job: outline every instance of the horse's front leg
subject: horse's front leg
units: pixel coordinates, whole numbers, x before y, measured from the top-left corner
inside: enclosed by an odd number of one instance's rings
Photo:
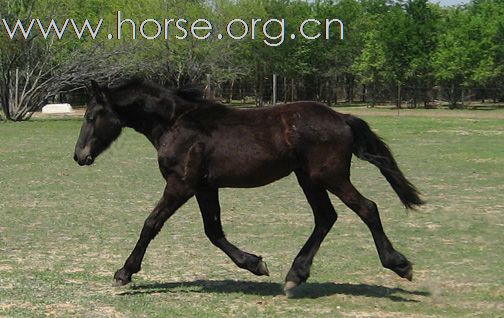
[[[157,205],[145,221],[139,238],[132,252],[125,262],[124,266],[115,273],[114,278],[117,285],[124,285],[130,283],[132,275],[141,270],[141,264],[147,248],[151,240],[158,234],[166,220],[174,214],[176,210],[188,200],[195,192],[188,187],[187,183],[177,176],[171,176],[167,178],[167,184],[164,191],[163,196]]]

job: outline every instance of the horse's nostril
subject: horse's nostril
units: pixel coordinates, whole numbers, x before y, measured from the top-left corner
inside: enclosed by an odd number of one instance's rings
[[[90,155],[88,155],[85,160],[85,164],[87,165],[91,165],[93,162],[94,161],[92,156]]]
[[[78,159],[76,154],[75,153],[73,157],[74,161],[76,161],[77,163]]]

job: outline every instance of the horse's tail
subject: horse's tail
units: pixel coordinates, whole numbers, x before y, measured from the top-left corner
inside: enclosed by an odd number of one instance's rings
[[[411,182],[407,180],[399,168],[389,148],[378,135],[373,132],[365,121],[357,117],[350,115],[345,115],[345,121],[351,128],[354,138],[354,144],[353,153],[359,158],[367,161],[378,167],[382,174],[390,184],[406,208],[413,209],[417,206],[425,203],[420,197],[420,193]]]

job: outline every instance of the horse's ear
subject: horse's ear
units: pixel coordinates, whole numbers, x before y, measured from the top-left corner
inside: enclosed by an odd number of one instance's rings
[[[91,94],[92,92],[90,85],[89,85],[86,83],[82,84],[84,85],[84,89],[85,89],[87,94]]]
[[[99,85],[95,80],[91,80],[91,93],[96,97],[97,101],[105,104],[106,103],[106,99],[105,90],[101,87]]]
[[[101,95],[101,89],[99,85],[95,80],[91,80],[91,88],[93,93],[97,96]]]

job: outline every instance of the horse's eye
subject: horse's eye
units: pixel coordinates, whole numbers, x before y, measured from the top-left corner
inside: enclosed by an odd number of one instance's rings
[[[92,116],[86,116],[86,121],[90,123],[94,121],[95,118]]]

